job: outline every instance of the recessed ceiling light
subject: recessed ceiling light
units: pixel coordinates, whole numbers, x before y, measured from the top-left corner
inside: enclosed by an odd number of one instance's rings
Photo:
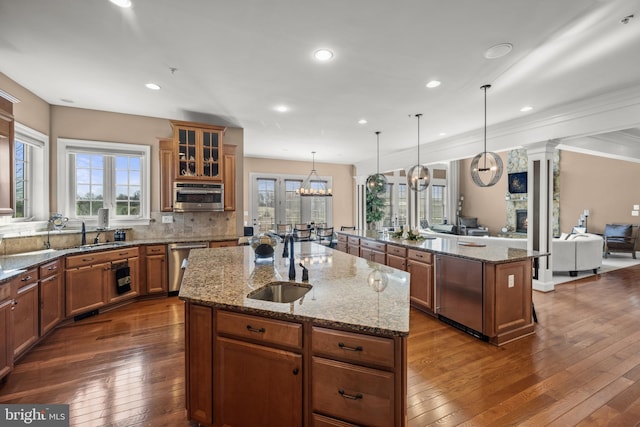
[[[132,6],[132,4],[131,0],[110,0],[112,3],[120,7],[124,8],[128,8]]]
[[[448,135],[444,132],[442,132],[438,134],[440,135],[438,136],[444,136]]]
[[[365,119],[360,119],[359,121],[358,119],[358,124],[359,124],[363,125],[368,123],[369,122]]]
[[[289,111],[289,107],[285,105],[279,105],[274,108],[276,111],[284,113],[285,112]]]
[[[148,83],[144,85],[151,90],[160,90],[161,87],[158,85],[154,83]]]
[[[325,62],[330,60],[333,58],[334,54],[331,50],[324,48],[323,49],[319,49],[314,52],[314,58],[319,61]]]
[[[64,98],[59,99],[63,102],[68,103],[74,103],[74,101],[70,99]]]
[[[441,82],[436,80],[429,81],[426,85],[427,88],[435,88],[441,85]]]
[[[511,52],[513,48],[513,45],[509,43],[502,43],[493,46],[486,50],[483,56],[487,59],[496,59],[504,56]]]
[[[534,108],[531,106],[525,106],[520,109],[521,112],[527,112],[532,110]]]

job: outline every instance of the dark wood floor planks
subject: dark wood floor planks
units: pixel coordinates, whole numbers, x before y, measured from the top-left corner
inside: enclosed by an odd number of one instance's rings
[[[535,426],[636,426],[640,425],[640,270],[640,266],[610,272],[556,286],[556,291],[545,294],[534,292],[534,300],[539,322],[534,335],[500,347],[489,345],[417,311],[411,311],[411,330],[409,339],[407,407],[409,426],[505,426],[512,425]],[[189,426],[184,409],[184,316],[182,302],[174,298],[140,301],[57,329],[17,363],[14,371],[0,388],[0,403],[70,403],[73,426]]]

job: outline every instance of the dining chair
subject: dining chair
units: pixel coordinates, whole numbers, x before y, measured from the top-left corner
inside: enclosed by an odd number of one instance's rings
[[[349,230],[354,230],[357,228],[354,226],[341,226],[340,230],[342,231]]]
[[[292,230],[292,225],[290,224],[277,224],[276,232],[280,237],[284,239],[288,234],[291,234]]]
[[[296,241],[310,241],[311,239],[311,230],[310,228],[306,228],[302,229],[294,228],[293,233],[294,233],[294,237]]]
[[[316,229],[316,236],[317,242],[326,246],[334,247],[333,239],[334,229],[333,227],[324,227]]]

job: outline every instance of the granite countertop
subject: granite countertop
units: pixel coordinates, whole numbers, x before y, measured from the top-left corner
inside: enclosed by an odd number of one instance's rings
[[[302,270],[297,264],[302,261],[309,270],[309,282],[313,287],[303,298],[292,303],[269,302],[247,298],[248,294],[270,282],[288,279],[289,259],[281,256],[283,248],[282,243],[275,247],[275,259],[257,260],[250,246],[209,249],[196,249],[191,251],[179,294],[180,298],[186,301],[288,320],[313,321],[315,325],[331,326],[354,331],[390,336],[406,336],[409,331],[409,274],[401,271],[310,242],[296,242],[294,246],[297,282],[301,282]],[[388,284],[384,290],[377,292],[369,286],[368,277],[378,269],[388,280]]]
[[[356,230],[354,231],[336,231],[338,233],[355,236],[384,243],[392,244],[412,249],[422,250],[439,254],[449,255],[494,264],[505,263],[523,260],[542,255],[537,251],[531,251],[524,249],[514,248],[498,245],[492,245],[488,237],[486,243],[480,239],[470,239],[465,236],[461,236],[453,235],[449,237],[432,236],[426,235],[426,239],[415,241],[384,236],[381,232],[368,230]]]
[[[106,250],[112,250],[117,248],[144,245],[176,243],[184,242],[221,241],[233,239],[238,239],[232,236],[203,236],[197,239],[189,238],[173,238],[143,239],[137,240],[110,242],[104,244],[62,249],[46,249],[38,251],[14,254],[10,255],[0,256],[0,284],[6,281],[32,267],[66,256]]]

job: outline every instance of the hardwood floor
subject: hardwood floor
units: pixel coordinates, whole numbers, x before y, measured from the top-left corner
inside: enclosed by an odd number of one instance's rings
[[[496,426],[518,425],[531,426],[589,426],[593,425],[640,426],[640,265],[599,275],[560,285],[551,294],[533,293],[539,322],[535,335],[500,347],[489,345],[417,311],[411,311],[411,329],[408,347],[408,417],[410,427],[433,425]],[[143,301],[66,326],[55,331],[17,363],[14,371],[0,388],[0,403],[70,403],[71,426],[189,426],[184,409],[184,323],[182,302],[174,298]]]

